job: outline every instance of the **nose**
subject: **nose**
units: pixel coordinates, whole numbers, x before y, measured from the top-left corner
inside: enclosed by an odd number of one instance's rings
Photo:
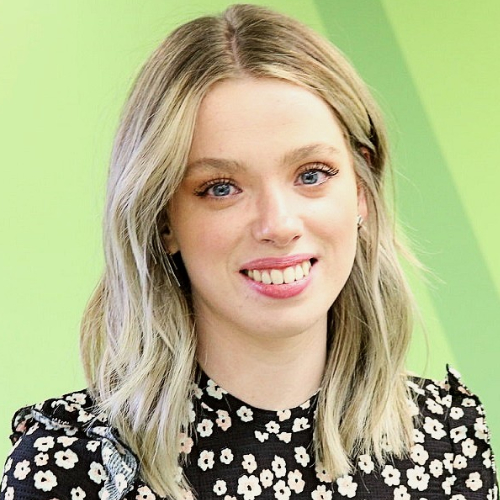
[[[256,214],[252,230],[254,237],[257,241],[272,244],[277,247],[282,248],[299,239],[303,233],[303,221],[298,211],[297,203],[292,198],[285,193],[280,193],[275,191],[272,193],[261,194],[256,202]]]

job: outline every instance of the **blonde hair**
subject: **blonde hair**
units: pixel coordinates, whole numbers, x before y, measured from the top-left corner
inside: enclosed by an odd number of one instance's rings
[[[166,223],[165,208],[182,180],[200,102],[216,81],[238,77],[276,78],[297,84],[319,95],[331,107],[342,127],[353,154],[356,173],[367,196],[369,217],[360,231],[358,248],[350,278],[329,312],[328,358],[319,399],[315,436],[316,458],[334,478],[351,471],[352,459],[360,453],[370,453],[382,462],[388,452],[403,455],[411,444],[412,422],[407,409],[404,362],[412,327],[412,300],[398,261],[393,222],[389,220],[383,194],[387,155],[386,133],[378,108],[358,75],[338,50],[307,27],[283,15],[252,5],[232,5],[220,16],[199,18],[178,28],[155,51],[140,72],[125,107],[113,149],[104,222],[105,272],[87,307],[82,324],[82,355],[90,390],[124,440],[140,459],[142,478],[161,495],[180,499],[190,486],[180,472],[179,434],[189,431],[189,405],[196,366],[194,317],[188,293],[173,282],[160,236]]]

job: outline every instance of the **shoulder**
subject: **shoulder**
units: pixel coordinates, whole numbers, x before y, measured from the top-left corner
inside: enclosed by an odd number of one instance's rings
[[[94,402],[87,391],[78,391],[34,405],[20,409],[13,417],[11,438],[13,448],[6,462],[1,487],[0,499],[8,498],[23,499],[53,499],[105,498],[112,500],[122,498],[131,487],[137,475],[137,462],[133,454],[120,441],[117,432],[109,424],[106,418],[97,412]]]
[[[483,406],[478,396],[470,391],[462,381],[459,373],[448,367],[446,377],[442,382],[414,377],[409,378],[408,383],[412,399],[410,403],[415,420],[415,444],[412,450],[412,460],[423,466],[428,466],[430,474],[443,474],[446,478],[443,483],[443,488],[448,494],[452,493],[459,498],[467,498],[473,493],[493,494],[496,489],[496,476],[494,456],[490,444],[490,437]]]

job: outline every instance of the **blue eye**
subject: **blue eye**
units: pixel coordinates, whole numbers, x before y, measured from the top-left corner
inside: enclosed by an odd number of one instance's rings
[[[325,164],[318,163],[318,164],[309,165],[304,168],[302,172],[299,173],[297,183],[299,185],[305,185],[309,186],[320,185],[327,181],[330,178],[334,176],[338,173],[338,169],[332,168]]]
[[[220,198],[218,199],[229,197],[236,194],[241,191],[236,187],[232,181],[223,179],[216,179],[206,183],[199,188],[194,191],[197,196],[211,198]]]
[[[231,194],[231,185],[227,183],[222,183],[211,186],[207,191],[207,195],[208,194],[215,197],[222,197],[227,196]]]
[[[317,171],[308,171],[303,173],[300,175],[303,184],[315,184],[318,182],[319,176],[319,172]]]

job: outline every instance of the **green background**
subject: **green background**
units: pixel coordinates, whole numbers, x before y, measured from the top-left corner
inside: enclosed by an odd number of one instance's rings
[[[102,264],[100,227],[107,162],[119,111],[128,89],[142,61],[175,25],[202,14],[220,11],[231,2],[192,0],[0,0],[0,336],[0,455],[7,454],[10,416],[18,407],[85,386],[78,356],[78,331],[82,310],[99,276]],[[500,396],[497,388],[500,339],[500,236],[498,220],[500,213],[500,103],[500,2],[493,0],[269,0],[256,2],[296,16],[331,39],[348,55],[375,93],[386,114],[390,128],[396,177],[398,214],[420,259],[431,271],[426,280],[412,275],[413,286],[423,311],[430,351],[427,356],[425,335],[420,327],[416,332],[409,361],[410,369],[434,378],[443,378],[447,362],[463,373],[465,381],[484,401],[497,450],[500,443]]]

